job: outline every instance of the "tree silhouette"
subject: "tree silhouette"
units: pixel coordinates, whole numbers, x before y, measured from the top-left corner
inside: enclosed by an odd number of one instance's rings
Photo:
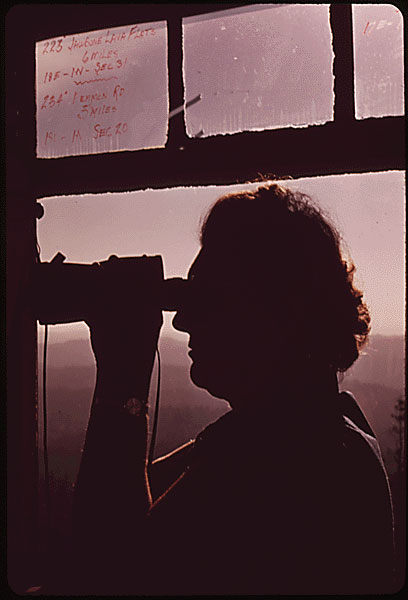
[[[405,451],[406,417],[406,405],[404,397],[400,396],[396,401],[394,406],[394,410],[391,416],[393,421],[391,429],[396,436],[395,461],[396,459],[397,470],[400,476],[404,476],[406,466],[405,463]]]
[[[390,480],[393,500],[394,512],[395,539],[396,549],[396,576],[398,586],[403,584],[405,573],[405,562],[406,550],[405,546],[406,500],[405,482],[406,468],[406,460],[405,456],[406,442],[406,405],[404,397],[400,395],[395,402],[393,412],[391,416],[393,423],[391,430],[395,437],[395,443],[394,458],[396,466],[396,472],[390,476]]]

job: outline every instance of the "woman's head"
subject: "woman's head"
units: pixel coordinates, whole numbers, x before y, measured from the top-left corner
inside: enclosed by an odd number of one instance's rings
[[[368,335],[370,318],[361,294],[353,285],[354,265],[348,263],[342,255],[339,234],[307,195],[289,190],[277,184],[269,184],[252,191],[241,192],[221,197],[210,210],[202,226],[200,252],[189,274],[191,293],[175,319],[174,326],[190,333],[193,363],[191,373],[193,381],[216,395],[229,399],[227,393],[242,391],[261,374],[259,368],[281,369],[288,360],[294,367],[308,363],[343,372],[355,361]]]

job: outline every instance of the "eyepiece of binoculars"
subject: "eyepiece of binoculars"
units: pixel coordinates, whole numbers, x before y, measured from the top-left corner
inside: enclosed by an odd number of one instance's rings
[[[183,297],[185,293],[186,288],[187,280],[182,278],[171,278],[163,281],[163,289],[162,306],[162,310],[170,311],[174,311],[178,309],[183,301]]]

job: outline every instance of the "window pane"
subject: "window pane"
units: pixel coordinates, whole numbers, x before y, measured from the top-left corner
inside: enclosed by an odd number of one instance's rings
[[[164,147],[167,137],[168,117],[167,32],[166,21],[125,26],[56,38],[36,43],[37,154],[38,158],[48,158],[147,148]]]
[[[391,4],[353,5],[354,74],[355,80],[355,113],[357,119],[397,115],[404,115],[404,76],[403,53],[403,17],[399,10]]]
[[[333,120],[333,57],[328,5],[265,4],[245,6],[241,8],[183,19],[183,41],[185,97],[187,101],[201,93],[201,101],[186,110],[186,128],[189,136],[206,136],[250,130],[272,129],[290,126],[304,126]]]
[[[405,178],[402,172],[387,172],[329,176],[286,181],[282,185],[308,193],[326,211],[340,231],[356,267],[356,281],[363,291],[372,316],[371,342],[345,379],[346,388],[358,392],[358,397],[375,427],[391,422],[392,401],[403,391],[404,381],[403,339],[405,328],[405,260],[404,234],[405,212]],[[45,215],[37,224],[42,261],[48,261],[61,250],[70,262],[91,262],[107,259],[111,253],[121,256],[160,254],[164,257],[165,277],[186,276],[190,265],[199,249],[198,224],[216,199],[226,193],[256,187],[260,184],[244,184],[227,186],[191,187],[118,193],[48,198],[41,200],[45,208]],[[71,483],[75,481],[88,419],[96,368],[90,345],[88,326],[80,324],[50,326],[48,361],[49,445],[52,472],[57,476],[66,473]],[[165,313],[160,340],[160,349],[162,361],[161,412],[156,452],[164,454],[196,435],[201,428],[215,419],[228,408],[225,403],[193,385],[189,377],[188,335],[175,330],[170,323],[175,313]],[[154,377],[150,393],[150,406],[154,407],[155,381]],[[40,351],[39,362],[40,373],[42,356]]]

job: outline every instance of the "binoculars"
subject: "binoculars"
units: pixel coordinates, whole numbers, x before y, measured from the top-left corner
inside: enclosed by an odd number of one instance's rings
[[[162,257],[158,255],[154,256],[140,256],[119,258],[113,254],[108,260],[91,264],[65,263],[65,256],[58,252],[50,262],[40,262],[35,264],[32,280],[33,307],[36,319],[42,324],[55,324],[86,321],[98,303],[109,294],[126,300],[127,306],[135,297],[135,305],[138,298],[143,297],[143,302],[152,303],[163,310],[172,311],[177,310],[182,300],[187,280],[179,278],[164,279]]]

